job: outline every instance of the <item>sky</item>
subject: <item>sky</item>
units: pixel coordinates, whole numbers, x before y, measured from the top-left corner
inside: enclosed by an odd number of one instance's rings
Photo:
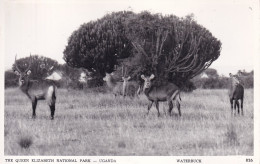
[[[104,16],[104,15],[115,11],[130,10],[137,13],[147,10],[153,13],[172,14],[180,17],[184,17],[189,14],[193,13],[196,21],[207,29],[218,39],[222,42],[222,48],[220,57],[209,67],[216,69],[220,75],[228,75],[229,72],[236,73],[239,69],[249,71],[254,70],[255,58],[259,50],[259,34],[257,29],[259,25],[258,8],[259,2],[255,0],[169,0],[98,0],[78,0],[74,1],[60,0],[51,1],[47,0],[43,1],[39,0],[12,0],[4,3],[4,65],[5,70],[10,69],[15,59],[15,54],[19,58],[25,57],[31,54],[36,54],[48,57],[56,60],[61,64],[65,63],[63,59],[63,51],[72,32],[78,29],[81,24],[93,21]]]

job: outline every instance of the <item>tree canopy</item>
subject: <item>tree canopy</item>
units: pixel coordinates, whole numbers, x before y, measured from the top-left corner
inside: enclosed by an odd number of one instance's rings
[[[128,13],[124,12],[120,12],[107,15],[100,19],[94,22],[92,21],[88,23],[81,25],[79,29],[73,32],[68,41],[68,45],[66,47],[64,51],[64,59],[68,65],[73,67],[80,68],[80,67],[85,68],[92,72],[96,72],[104,76],[106,72],[110,72],[114,71],[114,66],[119,64],[117,59],[128,57],[131,53],[131,46],[130,42],[125,33],[124,26],[122,23],[122,19],[127,16]]]
[[[84,24],[77,30],[73,32],[64,51],[64,59],[71,67],[83,67],[102,76],[107,72],[115,71],[115,65],[126,65],[131,73],[138,77],[141,73],[148,74],[154,73],[158,79],[166,79],[180,85],[205,70],[219,57],[221,48],[221,42],[217,39],[205,28],[200,25],[194,20],[192,15],[189,15],[184,18],[180,18],[173,15],[152,14],[146,11],[137,14],[129,11],[122,11],[109,14],[98,20]]]

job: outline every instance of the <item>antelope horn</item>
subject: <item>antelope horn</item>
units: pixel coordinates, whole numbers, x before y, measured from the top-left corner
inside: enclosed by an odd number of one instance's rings
[[[54,68],[54,66],[51,66],[48,70],[48,71],[52,71]]]
[[[31,52],[30,54],[30,60],[29,65],[25,72],[26,72],[30,69],[32,61]]]
[[[17,59],[17,55],[16,53],[15,60],[15,67],[18,72],[21,73],[21,71],[18,67],[17,65],[17,61],[16,57]]]

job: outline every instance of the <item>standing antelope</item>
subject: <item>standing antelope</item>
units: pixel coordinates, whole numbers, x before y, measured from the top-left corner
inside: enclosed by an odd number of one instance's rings
[[[136,82],[129,82],[130,78],[131,78],[130,76],[126,78],[127,77],[122,77],[123,82],[116,82],[112,75],[113,74],[106,73],[106,75],[103,79],[107,84],[110,89],[115,96],[119,95],[123,95],[124,97],[128,95],[129,96],[133,97],[136,93],[135,92],[137,89],[137,84],[134,83]]]
[[[138,86],[137,93],[138,96],[142,93],[143,89],[143,84],[139,84]]]
[[[120,95],[122,95],[122,89],[123,83],[121,82],[116,82],[114,78],[113,78],[111,74],[107,73],[106,74],[106,75],[103,79],[106,83],[109,88],[115,96]]]
[[[233,101],[235,101],[234,107],[235,111],[236,114],[236,106],[238,109],[238,115],[240,112],[239,105],[239,101],[237,100],[241,100],[241,104],[240,102],[241,108],[241,113],[243,116],[243,106],[244,92],[244,88],[240,81],[239,81],[238,77],[234,76],[236,75],[229,74],[230,76],[230,82],[229,95],[231,106],[231,115],[233,112]]]
[[[122,77],[123,81],[123,96],[128,96],[133,97],[137,95],[139,95],[139,86],[137,82],[133,81],[128,81],[132,78],[130,76],[126,77],[128,78]]]
[[[30,80],[29,76],[31,73],[30,66],[31,68],[31,55],[30,57],[30,62],[28,68],[24,71],[23,72],[19,69],[17,64],[16,57],[15,58],[15,68],[14,72],[19,76],[19,87],[24,94],[31,100],[32,104],[32,118],[35,118],[36,116],[36,111],[37,101],[40,100],[47,100],[47,102],[50,108],[51,112],[51,119],[54,119],[55,108],[56,96],[56,87],[54,83],[54,81],[50,80]]]
[[[167,82],[163,83],[162,84],[157,86],[157,85],[152,84],[152,82],[151,80],[155,77],[153,74],[149,77],[145,77],[144,75],[141,75],[141,77],[144,81],[144,87],[143,87],[145,95],[147,96],[148,100],[150,100],[150,104],[148,105],[148,109],[147,116],[149,113],[149,111],[154,101],[158,112],[158,117],[160,116],[159,107],[159,101],[168,101],[169,109],[168,111],[170,115],[173,108],[173,101],[175,100],[176,105],[178,109],[179,115],[180,116],[181,116],[180,103],[181,100],[180,95],[180,90],[175,84]]]

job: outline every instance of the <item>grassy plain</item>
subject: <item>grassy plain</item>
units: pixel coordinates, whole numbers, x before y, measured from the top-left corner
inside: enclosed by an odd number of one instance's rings
[[[164,155],[168,156],[189,155],[219,155],[223,156],[230,155],[253,155],[254,144],[254,139],[253,122],[254,118],[253,111],[253,90],[249,89],[245,91],[244,109],[244,116],[231,116],[230,106],[226,90],[196,90],[191,93],[181,93],[182,102],[181,106],[182,116],[178,117],[176,106],[173,110],[174,116],[171,117],[167,115],[167,103],[160,103],[160,107],[161,117],[157,118],[157,112],[154,106],[151,109],[149,116],[146,116],[148,101],[144,95],[139,98],[132,99],[128,98],[119,98],[115,99],[113,95],[109,94],[96,93],[91,91],[82,91],[58,89],[56,111],[54,121],[50,120],[50,113],[49,108],[43,100],[39,102],[37,108],[37,115],[36,119],[31,119],[31,105],[27,97],[24,96],[18,88],[5,90],[4,150],[5,155],[62,155],[79,156],[102,155],[132,156],[139,155],[143,156],[150,155],[157,156]]]

